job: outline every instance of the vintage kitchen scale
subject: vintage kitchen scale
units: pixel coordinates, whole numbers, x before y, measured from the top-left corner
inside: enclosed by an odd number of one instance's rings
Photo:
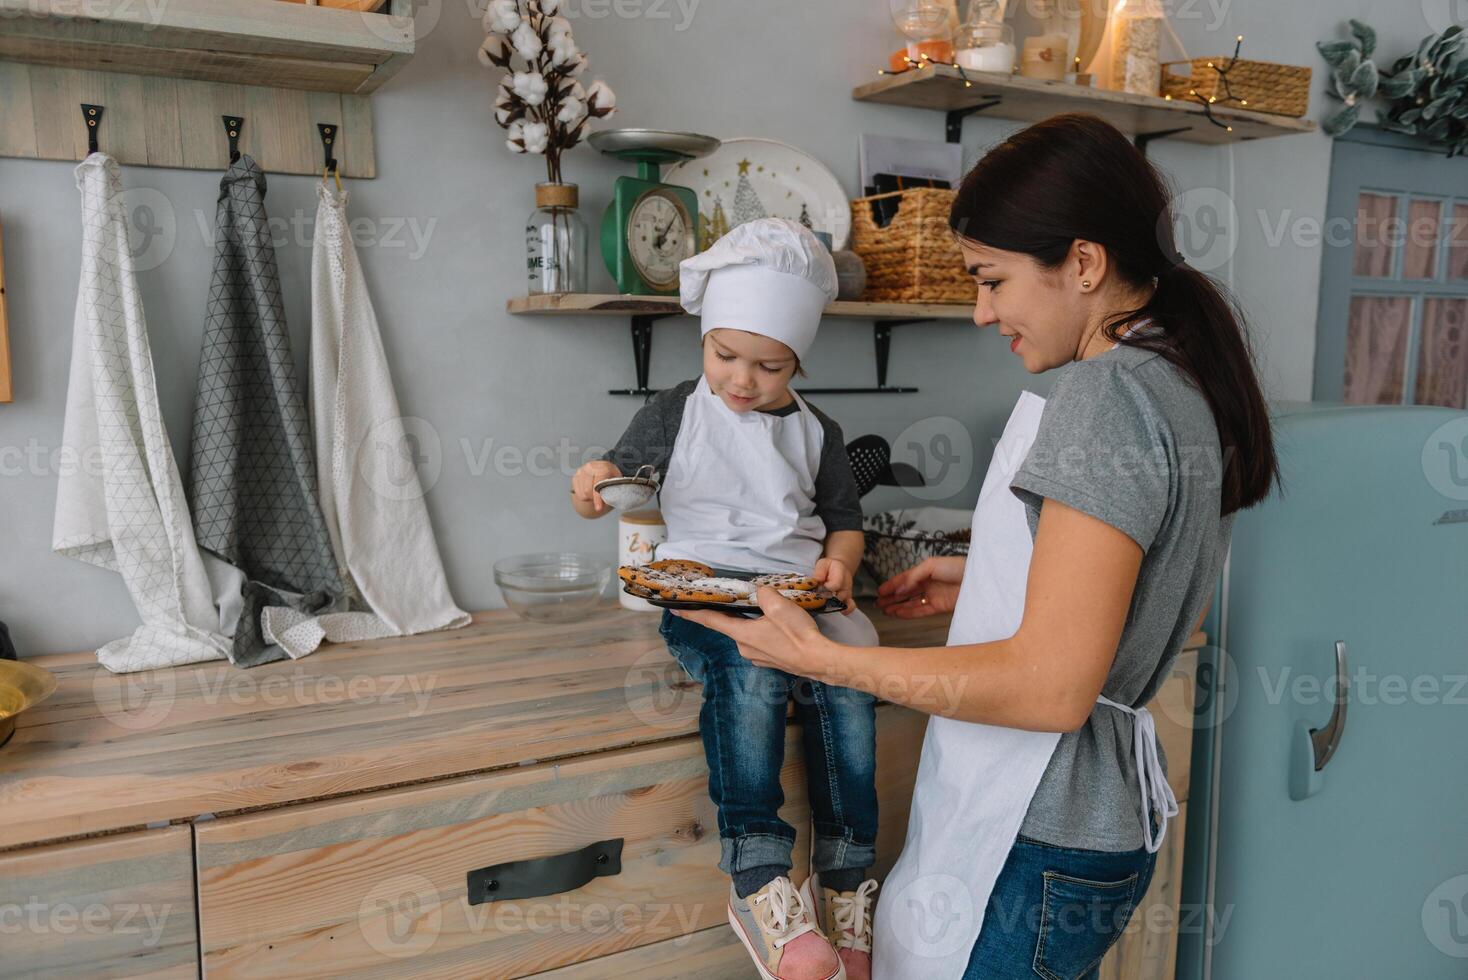
[[[719,139],[696,134],[643,129],[615,129],[596,132],[587,137],[592,146],[606,154],[638,163],[637,177],[621,176],[614,182],[612,199],[603,216],[600,233],[602,256],[621,294],[661,295],[679,293],[679,263],[696,253],[698,236],[698,202],[694,190],[660,181],[659,166],[701,157],[720,147]]]

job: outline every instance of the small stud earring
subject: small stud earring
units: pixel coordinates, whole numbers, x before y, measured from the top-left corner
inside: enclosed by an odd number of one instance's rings
[[[1087,279],[1086,280],[1082,280],[1081,284],[1084,289],[1089,289],[1091,286],[1091,281]]]

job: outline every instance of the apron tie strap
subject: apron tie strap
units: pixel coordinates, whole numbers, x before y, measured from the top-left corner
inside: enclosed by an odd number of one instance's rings
[[[1134,709],[1099,695],[1096,702],[1116,708],[1134,717],[1134,745],[1141,799],[1143,831],[1146,849],[1152,854],[1158,851],[1165,837],[1168,819],[1179,812],[1177,800],[1163,770],[1157,748],[1158,744],[1154,718],[1146,707]],[[1159,826],[1154,838],[1150,817],[1154,812],[1159,816]]]

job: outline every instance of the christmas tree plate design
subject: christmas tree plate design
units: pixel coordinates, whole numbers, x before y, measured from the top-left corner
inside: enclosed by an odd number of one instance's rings
[[[717,150],[707,156],[673,165],[663,172],[665,182],[690,188],[698,195],[700,252],[736,225],[761,217],[777,217],[800,221],[815,231],[830,233],[833,251],[847,247],[850,233],[850,204],[834,174],[817,159],[797,148],[775,140],[759,138],[725,139]]]

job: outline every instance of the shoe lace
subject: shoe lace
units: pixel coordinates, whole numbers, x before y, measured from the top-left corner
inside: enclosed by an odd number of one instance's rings
[[[855,892],[846,894],[832,893],[830,904],[833,922],[841,934],[839,945],[863,952],[871,952],[871,914],[872,896],[879,885],[874,879],[868,879]]]
[[[763,905],[764,915],[760,916],[773,946],[779,948],[806,932],[813,930],[802,898],[788,878],[776,878],[767,889],[753,896],[753,904],[757,909]]]

